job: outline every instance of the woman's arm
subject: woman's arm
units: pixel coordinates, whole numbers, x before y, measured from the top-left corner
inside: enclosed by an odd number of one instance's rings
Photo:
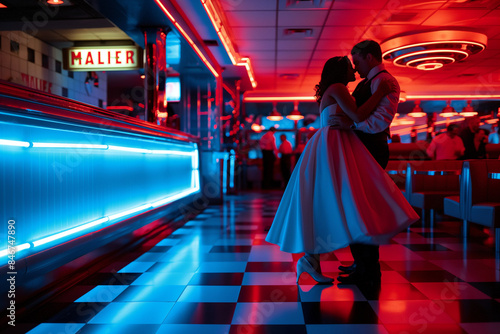
[[[377,89],[373,94],[362,106],[358,107],[349,92],[346,86],[340,83],[333,84],[327,89],[326,94],[328,94],[335,99],[344,113],[355,122],[360,122],[366,119],[376,108],[383,97],[392,91],[392,87],[388,81],[382,81]]]

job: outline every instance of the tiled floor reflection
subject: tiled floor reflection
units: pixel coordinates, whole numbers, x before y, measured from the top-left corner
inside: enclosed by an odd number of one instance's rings
[[[138,333],[142,334],[157,333],[273,333],[440,333],[500,333],[500,281],[499,260],[495,258],[492,241],[483,229],[472,226],[468,242],[465,246],[460,235],[461,222],[438,216],[434,231],[416,225],[396,236],[390,245],[381,246],[382,284],[378,287],[347,285],[318,285],[307,275],[301,276],[300,285],[295,284],[295,263],[301,255],[284,253],[264,240],[281,196],[279,192],[254,192],[227,197],[224,205],[211,207],[158,243],[143,246],[143,251],[129,254],[101,272],[90,276],[46,306],[44,312],[35,315],[19,327],[30,329],[29,333]],[[325,274],[334,277],[338,275],[338,264],[349,264],[352,259],[348,249],[342,249],[322,256],[322,267]]]

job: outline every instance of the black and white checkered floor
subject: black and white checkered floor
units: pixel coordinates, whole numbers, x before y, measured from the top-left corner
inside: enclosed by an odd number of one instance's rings
[[[380,287],[359,287],[355,285],[318,285],[307,275],[301,276],[300,285],[295,284],[295,264],[302,254],[282,253],[276,246],[263,241],[281,197],[281,192],[251,192],[227,196],[224,205],[211,207],[160,241],[144,245],[140,251],[130,253],[104,270],[87,278],[46,305],[41,312],[25,316],[17,327],[31,333],[139,333],[143,334],[156,333],[239,333],[243,334],[276,333],[484,333],[500,333],[500,283],[499,259],[495,257],[493,239],[481,228],[473,226],[467,244],[463,244],[460,234],[461,222],[439,216],[434,231],[418,226],[399,234],[390,245],[381,246],[382,283]],[[339,264],[350,264],[352,259],[348,248],[322,255],[322,270],[328,276],[337,277]]]

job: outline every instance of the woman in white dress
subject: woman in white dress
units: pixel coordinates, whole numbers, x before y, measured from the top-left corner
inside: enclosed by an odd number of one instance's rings
[[[316,86],[320,112],[321,127],[309,141],[295,167],[278,209],[272,225],[265,241],[279,245],[280,250],[291,253],[306,253],[297,263],[297,283],[302,272],[307,272],[319,283],[332,283],[333,279],[322,275],[319,260],[319,254],[326,253],[345,247],[352,243],[383,244],[419,218],[392,180],[374,159],[354,132],[329,129],[328,118],[332,115],[343,112],[355,122],[360,122],[367,118],[383,97],[393,89],[386,84],[382,84],[367,102],[358,108],[347,88],[347,83],[355,80],[354,70],[348,57],[334,57],[327,61],[322,72],[320,84]]]

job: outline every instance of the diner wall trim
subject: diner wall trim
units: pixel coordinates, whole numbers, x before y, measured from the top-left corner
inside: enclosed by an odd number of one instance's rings
[[[7,225],[8,221],[15,221],[15,244],[30,246],[15,253],[19,275],[27,275],[32,278],[52,270],[104,246],[118,237],[122,239],[118,244],[123,247],[124,241],[130,241],[139,236],[138,229],[161,219],[165,220],[165,215],[178,216],[188,211],[189,204],[201,195],[199,142],[197,137],[152,125],[119,115],[114,120],[111,113],[103,111],[101,116],[92,107],[62,99],[58,100],[62,105],[57,106],[41,103],[52,97],[0,82],[0,121],[1,220]],[[0,251],[8,249],[7,232],[7,227],[1,234],[5,236],[0,242]],[[50,240],[45,239],[87,225],[88,228]],[[39,101],[22,99],[22,96],[38,97]],[[7,251],[1,256],[7,264]]]

